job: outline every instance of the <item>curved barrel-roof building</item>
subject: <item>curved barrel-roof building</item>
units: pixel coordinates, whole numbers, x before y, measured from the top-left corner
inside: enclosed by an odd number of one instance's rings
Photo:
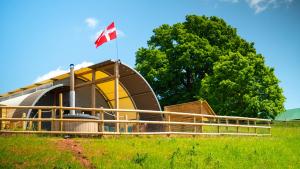
[[[114,66],[117,61],[109,60],[84,68],[75,71],[75,85],[76,101],[75,103],[76,107],[94,107],[115,108],[115,76],[114,72],[115,68]],[[70,76],[69,72],[56,77],[21,88],[15,90],[7,93],[0,96],[0,105],[17,106],[59,106],[59,94],[62,93],[63,97],[63,106],[69,106]],[[137,71],[118,61],[119,65],[119,81],[118,85],[119,107],[121,109],[136,109],[157,110],[161,110],[159,103],[153,91],[147,82]],[[162,116],[157,114],[144,114],[140,113],[140,120],[162,120]],[[25,110],[18,110],[14,111],[10,111],[7,116],[10,117],[21,117]],[[36,113],[26,110],[27,117],[34,117]],[[128,114],[128,119],[134,119],[136,118],[134,114]]]
[[[297,108],[293,109],[289,109],[284,112],[283,112],[276,117],[275,118],[276,121],[289,121],[300,120],[300,108]]]

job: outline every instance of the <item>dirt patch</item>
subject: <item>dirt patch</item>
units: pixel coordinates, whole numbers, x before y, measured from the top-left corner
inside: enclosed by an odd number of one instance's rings
[[[83,153],[83,149],[81,145],[76,141],[68,138],[69,139],[64,139],[60,140],[57,142],[57,146],[60,150],[64,150],[71,151],[72,153],[75,157],[81,164],[84,168],[94,169],[96,168],[88,159]]]

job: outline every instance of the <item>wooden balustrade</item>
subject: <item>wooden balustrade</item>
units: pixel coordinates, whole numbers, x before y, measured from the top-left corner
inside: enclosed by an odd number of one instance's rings
[[[107,135],[116,135],[120,134],[131,135],[187,135],[271,135],[271,120],[265,119],[231,116],[217,116],[200,114],[176,112],[155,111],[149,110],[108,109],[104,108],[91,108],[69,107],[62,107],[62,103],[60,106],[0,106],[0,133],[38,133],[61,134],[76,134]],[[93,122],[97,124],[97,132],[84,132],[64,131],[64,123],[71,123],[73,122]],[[98,113],[99,119],[69,119],[63,118],[63,113],[67,110],[89,111],[94,114]],[[36,110],[37,114],[37,118],[30,118],[23,113],[22,118],[15,118],[3,116],[3,113],[11,109]],[[104,112],[109,112],[117,114],[116,112],[136,113],[136,120],[129,120],[127,113],[124,120],[117,119],[113,120],[104,119]],[[140,120],[140,113],[164,114],[166,118],[164,121],[160,121]],[[140,127],[144,127],[148,124],[162,125],[165,126],[164,131],[146,132]],[[192,121],[187,122],[185,121],[172,121],[171,115],[174,116],[188,116],[192,117]],[[119,130],[119,127],[115,128],[115,131],[105,131],[105,124],[114,124],[114,126],[121,126],[119,125],[125,126],[125,130]],[[172,126],[192,126],[192,131],[173,131]],[[48,122],[50,124],[50,130],[48,131],[43,130],[43,122]],[[51,113],[51,118],[42,118],[45,110],[50,111]],[[137,130],[133,131],[128,130],[128,124],[135,124]],[[205,131],[206,127],[217,127],[217,130],[213,132],[209,132]],[[16,122],[20,122],[21,126],[20,130],[15,130],[16,126],[15,127]],[[10,124],[8,129],[3,125],[8,123]],[[266,133],[257,132],[259,130],[266,130]],[[58,116],[56,116],[56,111],[60,112]],[[225,131],[222,131],[222,127],[226,129]],[[260,125],[256,125],[258,121]],[[230,132],[229,128],[233,128]],[[235,124],[230,122],[235,121]],[[250,130],[252,128],[255,130]],[[243,128],[247,129],[242,130]]]

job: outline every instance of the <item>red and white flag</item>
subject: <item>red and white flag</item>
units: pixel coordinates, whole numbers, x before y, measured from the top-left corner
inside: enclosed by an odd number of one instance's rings
[[[116,28],[113,21],[100,35],[95,42],[96,48],[103,44],[104,43],[114,39],[116,39],[117,35],[116,30]]]

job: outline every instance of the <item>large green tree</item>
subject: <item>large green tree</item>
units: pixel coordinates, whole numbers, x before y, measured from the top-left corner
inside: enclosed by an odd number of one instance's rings
[[[238,53],[229,53],[229,55],[221,56],[219,60],[213,66],[213,75],[208,75],[202,80],[201,97],[206,98],[220,114],[227,115],[231,115],[255,117],[274,118],[278,113],[284,111],[283,103],[285,99],[282,94],[282,90],[278,85],[279,81],[274,75],[274,69],[266,66],[265,65],[263,56],[250,53],[244,56],[237,52]]]
[[[190,101],[196,100],[200,98],[208,100],[217,113],[229,115],[240,115],[257,116],[260,111],[260,115],[266,117],[270,115],[272,117],[283,110],[283,104],[284,98],[281,90],[278,85],[278,80],[274,75],[273,69],[266,66],[262,56],[257,54],[253,44],[246,41],[237,35],[236,29],[227,24],[224,20],[217,17],[208,17],[204,16],[188,15],[185,22],[172,25],[165,24],[153,30],[154,33],[148,42],[148,48],[139,48],[136,54],[136,68],[146,79],[150,84],[157,95],[162,106]],[[247,88],[248,92],[234,89],[226,88],[217,90],[221,82],[230,78],[229,69],[217,69],[218,65],[224,61],[224,57],[231,59],[245,57],[248,62],[253,61],[249,58],[262,59],[260,66],[255,67],[256,73],[251,74],[253,80],[255,85],[260,85],[264,88],[269,88],[271,84],[275,88],[268,93],[262,94],[265,91],[254,92],[257,88],[251,87]],[[242,86],[246,83],[251,86],[249,79],[240,80],[235,82]],[[268,100],[268,103],[254,104],[255,99],[252,98],[257,96],[259,101],[263,101]],[[249,93],[254,93],[243,97],[236,97],[236,100],[232,96],[233,92],[236,95],[245,95]],[[227,67],[231,69],[238,69],[234,66],[228,65]],[[261,79],[270,79],[268,83],[263,82]],[[244,64],[244,69],[251,64]],[[273,97],[270,97],[274,95],[278,96],[277,100]],[[239,99],[246,99],[248,97],[248,101],[244,101]],[[266,106],[275,106],[272,108],[266,108]],[[219,76],[220,72],[224,74]],[[216,83],[210,85],[213,81]],[[231,62],[234,63],[241,64],[237,62]],[[220,97],[223,99],[216,99]],[[243,113],[247,111],[247,114]]]

